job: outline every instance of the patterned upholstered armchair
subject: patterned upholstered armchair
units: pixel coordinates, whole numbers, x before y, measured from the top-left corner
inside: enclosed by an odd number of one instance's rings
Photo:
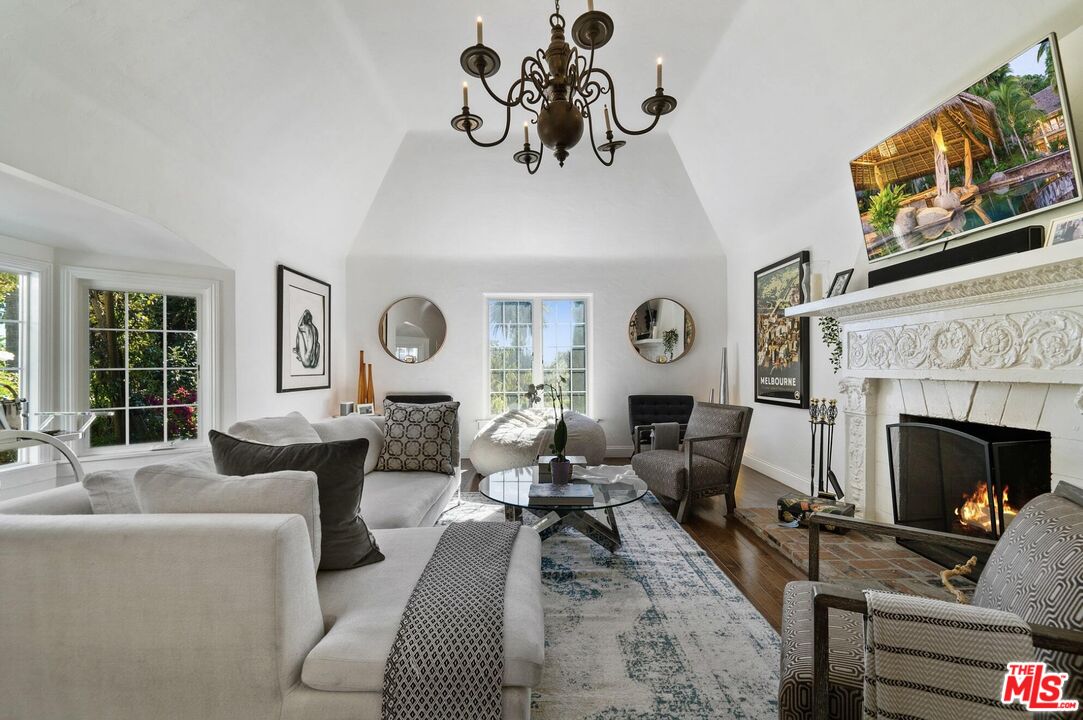
[[[1083,699],[1083,489],[1060,482],[1053,493],[1041,495],[1026,504],[998,541],[964,536],[817,513],[809,518],[809,582],[789,582],[784,592],[779,720],[861,720],[864,678],[864,615],[867,611],[864,595],[854,587],[819,583],[819,527],[825,524],[952,547],[974,554],[991,553],[977,584],[972,601],[974,606],[1012,612],[1030,625],[1037,659],[1071,676],[1064,697]]]
[[[749,407],[696,402],[691,414],[681,450],[653,450],[635,454],[632,458],[633,468],[655,494],[678,501],[677,522],[685,522],[692,500],[708,496],[726,494],[727,513],[732,513],[735,508],[735,490],[753,410]]]

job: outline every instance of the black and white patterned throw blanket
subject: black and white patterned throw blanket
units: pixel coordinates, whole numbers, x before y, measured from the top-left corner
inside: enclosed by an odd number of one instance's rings
[[[504,670],[504,605],[506,578],[513,545],[521,525],[517,523],[465,522],[448,525],[409,599],[385,669],[383,691],[383,720],[500,720],[502,713],[502,690]]]
[[[1008,663],[1033,660],[1033,651],[1029,627],[1015,615],[1000,611],[924,598],[874,591],[865,591],[869,612],[866,623],[866,673],[864,693],[864,717],[868,720],[890,720],[901,718],[979,718],[983,720],[1014,719],[1029,715],[1019,704],[1002,705],[1000,696]]]

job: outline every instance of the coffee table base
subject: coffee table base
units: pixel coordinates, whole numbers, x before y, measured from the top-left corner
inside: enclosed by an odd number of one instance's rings
[[[551,510],[530,527],[538,531],[543,541],[555,534],[564,526],[572,527],[593,541],[612,552],[616,552],[621,546],[621,538],[612,508],[605,508],[604,510],[608,524],[601,522],[584,510]],[[509,521],[522,521],[522,508],[505,506],[505,518]]]

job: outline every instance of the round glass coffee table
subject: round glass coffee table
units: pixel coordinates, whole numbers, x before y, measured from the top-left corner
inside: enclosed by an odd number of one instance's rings
[[[527,510],[541,518],[531,526],[539,532],[543,540],[554,534],[563,526],[573,527],[587,537],[613,552],[620,548],[621,540],[613,508],[640,500],[647,491],[647,485],[642,479],[632,474],[630,469],[615,482],[587,479],[575,479],[572,483],[592,485],[593,502],[573,505],[531,503],[529,493],[531,485],[539,481],[537,465],[497,472],[483,479],[480,484],[480,492],[486,497],[504,506],[506,520],[521,521],[523,510]],[[590,510],[604,511],[608,525],[590,514]]]

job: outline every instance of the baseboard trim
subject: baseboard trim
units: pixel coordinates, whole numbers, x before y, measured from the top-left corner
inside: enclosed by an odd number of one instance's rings
[[[796,490],[807,492],[809,480],[786,469],[745,452],[743,459],[743,464]]]

